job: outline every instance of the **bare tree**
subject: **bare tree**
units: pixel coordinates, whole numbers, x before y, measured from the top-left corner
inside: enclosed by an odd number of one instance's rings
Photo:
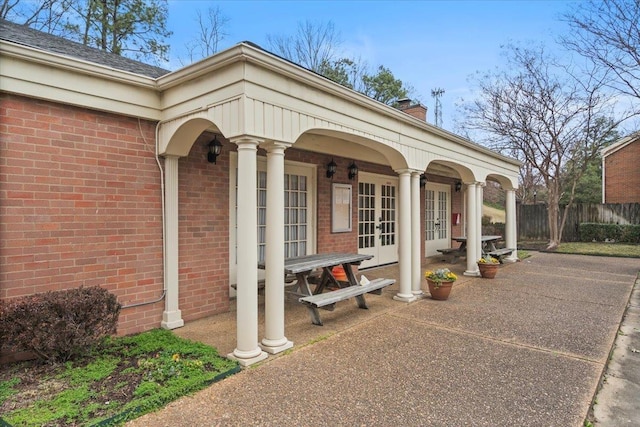
[[[228,34],[224,31],[230,19],[222,14],[222,10],[217,6],[206,9],[207,10],[205,15],[199,8],[196,12],[196,20],[198,28],[198,34],[184,46],[188,56],[187,60],[179,60],[184,65],[194,62],[212,55],[218,51],[220,43]]]
[[[340,34],[335,29],[334,24],[330,21],[324,24],[306,21],[298,23],[297,31],[294,36],[275,35],[267,34],[267,40],[269,48],[274,53],[292,61],[315,72],[320,72],[322,67],[335,62],[338,56],[338,50],[342,42]]]
[[[640,0],[590,0],[577,2],[574,9],[564,17],[573,30],[561,39],[563,44],[572,50],[587,58],[597,65],[602,73],[610,76],[609,85],[622,93],[635,97],[640,99]]]
[[[517,153],[540,177],[546,188],[550,234],[548,249],[555,249],[560,242],[567,212],[560,218],[560,200],[563,188],[570,188],[569,205],[573,202],[575,185],[591,160],[598,155],[599,150],[607,141],[607,137],[616,126],[630,114],[613,121],[612,95],[603,89],[603,82],[595,73],[574,75],[571,68],[559,65],[545,53],[544,48],[522,48],[511,45],[504,48],[507,61],[504,69],[478,76],[479,98],[464,106],[470,128],[485,133],[492,148],[511,153]],[[572,185],[563,185],[562,180],[568,177],[574,181]],[[565,172],[568,167],[572,168],[571,174]]]

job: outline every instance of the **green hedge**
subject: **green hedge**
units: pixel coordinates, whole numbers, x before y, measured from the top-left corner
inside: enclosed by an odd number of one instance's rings
[[[579,228],[580,240],[584,242],[601,241],[613,241],[621,243],[625,243],[640,244],[640,225],[624,225],[616,224],[594,223],[580,223]]]

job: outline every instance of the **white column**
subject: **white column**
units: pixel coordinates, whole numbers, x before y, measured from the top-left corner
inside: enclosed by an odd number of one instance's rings
[[[517,230],[516,207],[516,200],[515,189],[507,189],[506,194],[505,221],[505,239],[506,247],[514,249],[511,255],[505,258],[503,262],[516,262],[518,258],[517,253]]]
[[[477,261],[482,255],[482,243],[481,239],[482,233],[482,226],[483,204],[483,188],[486,184],[483,182],[476,184],[476,207],[477,211],[476,218],[476,230],[477,234],[476,255],[476,259],[473,261]]]
[[[265,263],[266,280],[265,285],[265,336],[259,346],[268,353],[275,354],[293,347],[293,343],[285,338],[285,321],[284,262],[285,258],[284,249],[285,242],[284,235],[284,152],[291,144],[270,142],[261,146],[267,150],[267,195],[266,218],[266,240]]]
[[[178,231],[179,227],[178,212],[178,157],[174,156],[166,156],[164,162],[164,177],[165,197],[164,214],[165,220],[164,261],[164,286],[166,291],[165,300],[165,309],[163,313],[163,319],[161,322],[161,327],[167,329],[175,329],[184,325],[179,308],[179,255],[178,251],[179,243],[178,241],[179,237]]]
[[[421,246],[422,236],[420,230],[420,171],[411,171],[411,241],[412,247],[411,251],[412,257],[412,293],[415,295],[419,295],[423,293],[421,285],[422,281],[421,266]]]
[[[409,302],[416,300],[416,296],[412,292],[412,262],[411,249],[412,245],[411,232],[411,225],[410,170],[395,171],[399,174],[399,216],[398,220],[399,238],[399,270],[400,290],[398,294],[394,296],[394,300]]]
[[[467,224],[467,231],[466,235],[467,239],[467,269],[463,274],[467,276],[479,276],[480,274],[476,262],[478,258],[477,250],[478,238],[476,217],[478,212],[477,205],[476,182],[471,182],[466,185],[467,207],[467,216],[466,220]]]
[[[258,345],[257,248],[258,244],[257,233],[257,186],[256,179],[257,171],[256,160],[258,140],[251,138],[242,138],[232,141],[237,144],[238,158],[237,238],[237,318],[236,322],[237,330],[237,347],[228,357],[236,360],[243,366],[248,366],[264,359],[268,356]]]

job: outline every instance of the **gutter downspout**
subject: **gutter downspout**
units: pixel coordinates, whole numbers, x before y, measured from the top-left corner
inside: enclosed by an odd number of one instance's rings
[[[136,307],[154,304],[165,299],[167,291],[165,279],[166,260],[165,259],[165,244],[166,236],[165,201],[165,187],[164,170],[160,161],[159,148],[159,129],[161,125],[170,121],[198,112],[206,110],[205,106],[200,108],[186,112],[174,117],[158,121],[155,130],[155,159],[159,169],[160,174],[161,194],[162,239],[162,251],[163,273],[163,291],[161,296],[154,300],[127,305],[120,307],[123,309]]]

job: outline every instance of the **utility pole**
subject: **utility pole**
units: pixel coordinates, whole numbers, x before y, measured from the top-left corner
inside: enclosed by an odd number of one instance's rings
[[[435,88],[437,89],[432,89],[431,94],[435,99],[435,125],[438,127],[442,127],[442,106],[440,98],[444,93],[444,89],[440,88]]]

